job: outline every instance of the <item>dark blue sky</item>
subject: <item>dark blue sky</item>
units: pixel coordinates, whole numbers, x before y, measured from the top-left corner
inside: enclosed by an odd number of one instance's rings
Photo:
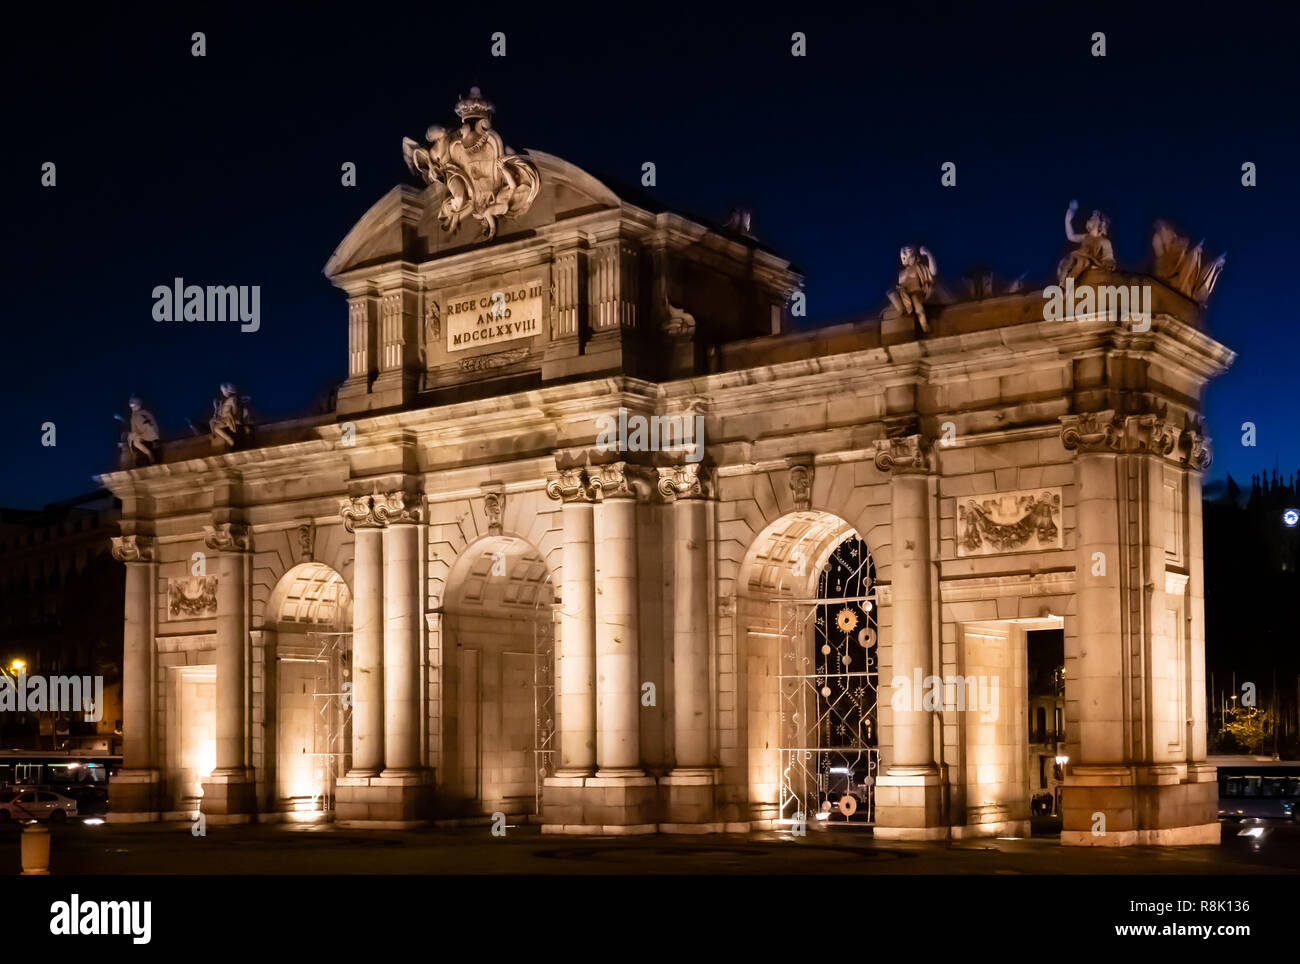
[[[1208,409],[1216,456],[1211,476],[1300,467],[1291,296],[1298,261],[1297,12],[1204,3],[1062,10],[959,4],[839,14],[659,4],[464,6],[464,15],[437,4],[351,5],[296,14],[189,10],[121,17],[48,8],[48,18],[6,31],[1,69],[5,85],[3,410],[9,429],[0,505],[35,506],[93,488],[90,476],[112,465],[119,413],[131,391],[145,395],[169,434],[206,420],[219,381],[236,380],[264,419],[296,416],[345,371],[346,304],[320,271],[354,221],[405,174],[399,141],[451,120],[455,99],[475,83],[497,104],[496,126],[510,146],[552,152],[609,179],[636,184],[644,161],[654,161],[663,203],[719,219],[737,203],[754,209],[754,232],[805,271],[810,319],[823,322],[878,311],[904,241],[928,245],[948,285],[980,262],[1008,277],[1048,278],[1065,247],[1060,223],[1068,200],[1107,211],[1120,264],[1145,264],[1152,221],[1164,216],[1229,260],[1210,309],[1210,332],[1240,355],[1232,371],[1209,390]],[[262,285],[262,330],[241,334],[236,326],[155,324],[150,291],[178,276],[199,284]],[[958,164],[958,187],[940,188],[939,166]],[[57,163],[58,187],[40,187],[41,163]],[[807,33],[808,57],[790,56],[792,31]],[[190,57],[192,31],[207,33],[207,57]],[[342,162],[357,163],[358,187],[340,186]],[[1258,447],[1241,447],[1241,422],[1257,424]],[[1258,165],[1258,187],[1241,187],[1242,162]],[[1105,31],[1108,56],[1090,57],[1090,36]],[[507,57],[490,56],[492,32],[506,32]],[[57,447],[39,444],[44,421],[57,423]]]

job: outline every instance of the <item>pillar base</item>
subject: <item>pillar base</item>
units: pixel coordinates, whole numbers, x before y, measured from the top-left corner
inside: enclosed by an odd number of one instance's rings
[[[550,777],[544,781],[542,809],[542,833],[603,834],[637,834],[658,832],[660,806],[658,786],[654,778],[634,769],[621,770],[603,770],[592,776]]]
[[[658,781],[663,789],[664,814],[660,829],[664,832],[679,833],[702,832],[721,832],[721,824],[717,822],[715,799],[715,789],[717,781],[717,770],[712,768],[676,768]]]
[[[1221,833],[1217,817],[1217,769],[1205,764],[1158,764],[1133,766],[1072,765],[1062,787],[1062,844],[1075,846],[1198,845],[1218,845]]]
[[[386,770],[377,775],[367,775],[355,770],[336,781],[334,821],[338,826],[377,829],[406,829],[426,823],[432,816],[434,790],[431,772],[423,769]]]
[[[949,830],[943,819],[946,782],[943,774],[938,767],[895,766],[888,769],[875,783],[875,810],[874,837],[881,839],[910,840],[939,840],[949,838]]]
[[[250,772],[242,768],[231,768],[223,770],[215,770],[202,782],[203,794],[199,807],[202,813],[210,817],[229,817],[239,815],[250,815],[256,812],[255,788]]]
[[[150,769],[123,769],[111,778],[109,794],[109,811],[106,815],[106,820],[111,823],[155,822],[161,819],[163,787],[160,771]]]

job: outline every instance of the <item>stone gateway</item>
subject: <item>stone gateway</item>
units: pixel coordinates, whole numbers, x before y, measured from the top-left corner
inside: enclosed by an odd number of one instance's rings
[[[715,832],[862,822],[883,838],[917,839],[1026,834],[1043,767],[1058,766],[1064,845],[1217,843],[1215,768],[1207,765],[1201,483],[1211,455],[1200,417],[1205,387],[1234,357],[1206,333],[1203,303],[1164,281],[1103,263],[1078,265],[1078,284],[1149,288],[1150,325],[1141,330],[1106,309],[1048,321],[1041,289],[936,301],[933,263],[884,316],[798,331],[789,316],[802,284],[791,263],[736,227],[716,227],[628,200],[557,156],[506,148],[478,91],[459,104],[460,133],[430,127],[427,146],[405,145],[418,184],[394,186],[343,238],[324,270],[346,299],[347,374],[331,414],[257,426],[225,446],[194,438],[164,443],[157,460],[102,476],[124,507],[114,554],[126,564],[124,769],[112,784],[112,819],[333,820],[353,826],[400,827],[444,816],[531,815],[549,833]],[[607,445],[609,425],[698,425],[698,452],[681,443]],[[1054,652],[1057,695],[1036,690],[1042,646]],[[918,691],[893,699],[897,678]]]

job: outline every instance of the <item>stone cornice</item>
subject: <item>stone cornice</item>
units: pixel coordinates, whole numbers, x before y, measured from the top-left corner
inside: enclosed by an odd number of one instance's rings
[[[111,551],[114,559],[124,563],[145,562],[153,562],[156,557],[157,541],[153,537],[144,535],[125,535],[111,538],[112,547]]]
[[[204,542],[206,547],[211,550],[223,552],[248,552],[251,548],[251,531],[248,526],[240,523],[225,522],[204,526]]]

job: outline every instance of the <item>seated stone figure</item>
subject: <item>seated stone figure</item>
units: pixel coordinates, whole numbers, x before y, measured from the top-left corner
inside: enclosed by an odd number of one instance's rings
[[[220,386],[221,396],[213,400],[213,416],[209,422],[214,441],[220,441],[233,448],[246,440],[251,431],[251,421],[246,403],[247,398],[239,394],[234,384],[227,382]]]
[[[894,310],[900,314],[914,316],[925,334],[930,331],[924,305],[925,301],[932,295],[937,274],[937,265],[931,253],[924,246],[914,249],[908,245],[900,250],[901,269],[898,278],[898,286],[886,293]],[[918,260],[918,253],[924,261]]]
[[[131,396],[128,402],[130,411],[129,420],[116,413],[113,417],[126,426],[126,430],[122,435],[119,443],[122,467],[129,468],[141,464],[142,458],[153,464],[157,462],[160,435],[156,419],[152,413],[143,408],[142,400],[136,396]]]
[[[1065,232],[1068,240],[1078,245],[1058,264],[1057,283],[1063,286],[1067,278],[1077,278],[1087,270],[1096,267],[1110,271],[1115,269],[1116,264],[1112,245],[1108,237],[1109,221],[1102,212],[1094,210],[1086,223],[1086,234],[1078,234],[1073,230],[1072,221],[1078,209],[1078,202],[1071,199],[1065,218]]]

